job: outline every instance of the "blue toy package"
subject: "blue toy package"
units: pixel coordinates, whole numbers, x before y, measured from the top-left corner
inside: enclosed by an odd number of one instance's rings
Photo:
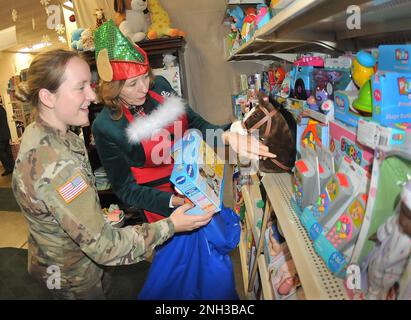
[[[383,45],[379,46],[378,69],[377,73],[372,77],[373,109],[372,120],[378,122],[387,127],[411,128],[411,62],[410,57],[411,49],[411,45]]]
[[[358,98],[358,91],[336,91],[334,94],[334,104],[335,106],[334,111],[334,115],[336,119],[341,121],[348,125],[353,127],[357,127],[359,119],[370,119],[370,117],[366,117],[362,116],[353,108],[353,104],[354,100]]]
[[[372,120],[385,126],[402,128],[403,129],[411,127],[411,73],[402,73],[378,71],[372,78],[373,102]]]
[[[404,45],[380,45],[378,49],[378,70],[388,72],[407,73],[411,73],[411,60],[410,62],[411,45],[402,44]]]
[[[310,237],[313,241],[317,239],[320,234],[322,234],[323,229],[321,225],[317,222],[317,220],[312,213],[312,207],[311,206],[305,208],[300,217],[300,221],[301,223],[307,231]]]
[[[334,247],[326,238],[323,234],[320,234],[314,242],[314,248],[317,253],[324,261],[328,269],[333,273],[340,277],[343,277],[344,273],[343,271],[345,266],[348,264],[344,256],[336,249]]]
[[[196,130],[189,130],[183,137],[174,144],[172,151],[172,155],[174,159],[174,167],[171,175],[170,180],[178,191],[189,199],[195,206],[195,207],[187,211],[188,214],[199,215],[211,212],[217,212],[221,210],[224,184],[225,163],[203,139],[200,132]]]

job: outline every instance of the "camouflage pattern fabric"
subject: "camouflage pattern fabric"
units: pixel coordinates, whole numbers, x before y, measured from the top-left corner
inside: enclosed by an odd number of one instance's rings
[[[101,298],[101,282],[103,271],[98,265],[120,265],[136,263],[150,256],[154,247],[164,242],[174,234],[174,226],[169,218],[152,224],[144,224],[140,226],[131,226],[121,229],[112,228],[103,218],[92,172],[83,140],[70,131],[64,133],[49,126],[39,118],[25,130],[13,175],[12,188],[17,201],[29,224],[29,246],[28,269],[30,274],[47,285],[54,293],[55,298]],[[74,178],[84,183],[82,189],[73,189],[74,198],[66,199],[59,190]],[[59,286],[50,287],[50,278],[57,269],[59,273]]]

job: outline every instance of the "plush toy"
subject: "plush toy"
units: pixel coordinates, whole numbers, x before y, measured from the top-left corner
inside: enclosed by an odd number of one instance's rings
[[[147,0],[114,0],[114,9],[117,13],[114,20],[122,33],[134,42],[138,42],[145,39],[149,24],[149,17],[147,9]]]
[[[103,23],[107,21],[105,17],[104,10],[102,8],[98,8],[97,10],[96,8],[96,13],[94,14],[96,17],[96,28],[100,27]]]
[[[84,28],[79,28],[75,30],[74,30],[71,35],[71,47],[76,50],[80,50],[79,48],[80,46],[82,51],[82,49],[80,39],[81,35],[84,30]]]
[[[156,39],[165,36],[175,37],[180,36],[184,37],[186,35],[183,31],[173,28],[171,28],[171,24],[170,19],[168,14],[161,5],[158,0],[148,0],[148,8],[150,13],[151,19],[151,24],[148,31],[147,35],[148,39]]]
[[[95,47],[94,48],[94,43],[93,30],[90,28],[86,28],[81,34],[79,42],[82,51],[94,51]]]

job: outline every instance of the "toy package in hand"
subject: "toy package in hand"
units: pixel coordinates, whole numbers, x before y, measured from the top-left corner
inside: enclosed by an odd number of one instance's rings
[[[195,206],[186,212],[189,214],[199,215],[211,212],[217,212],[221,210],[222,204],[225,166],[224,162],[202,138],[201,134],[196,130],[189,130],[183,137],[175,143],[172,149],[172,155],[174,159],[174,167],[171,175],[170,180],[178,191],[187,197]]]

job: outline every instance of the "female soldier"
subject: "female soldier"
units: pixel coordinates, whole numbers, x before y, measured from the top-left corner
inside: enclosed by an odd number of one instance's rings
[[[169,239],[176,232],[192,230],[205,224],[211,219],[211,215],[196,217],[183,214],[190,206],[183,206],[178,209],[168,218],[153,224],[116,229],[104,220],[94,184],[95,180],[92,173],[83,141],[68,129],[69,126],[81,126],[88,123],[88,107],[97,98],[90,85],[91,75],[88,64],[72,51],[56,50],[38,55],[33,61],[28,71],[27,83],[20,83],[19,99],[31,103],[38,112],[35,121],[26,128],[14,170],[12,185],[15,196],[29,224],[29,253],[28,270],[35,277],[45,283],[55,298],[62,299],[104,299],[103,271],[98,265],[119,265],[136,263],[150,255],[154,247]]]

